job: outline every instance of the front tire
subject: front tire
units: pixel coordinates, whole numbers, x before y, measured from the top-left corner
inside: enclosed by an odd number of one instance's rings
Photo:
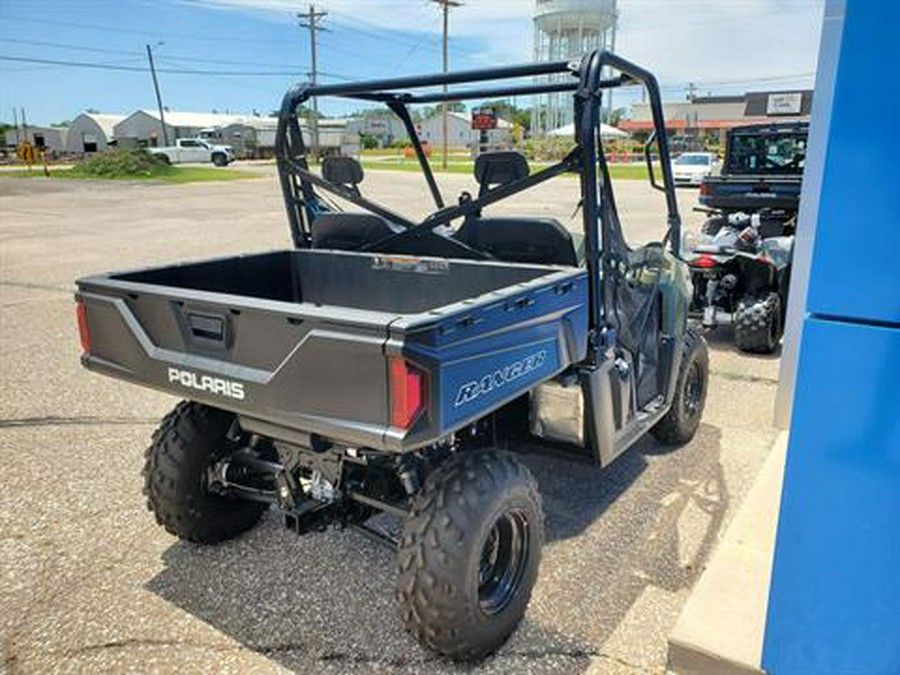
[[[702,418],[708,388],[709,366],[709,356],[707,344],[703,337],[691,328],[685,332],[682,355],[673,402],[668,412],[651,430],[651,434],[661,443],[669,445],[682,444],[691,440],[695,434]]]
[[[773,292],[761,299],[757,297],[742,298],[738,303],[734,318],[735,343],[739,350],[751,353],[770,354],[776,350],[781,337],[782,315],[780,296]]]
[[[228,162],[227,156],[221,153],[217,153],[212,156],[212,163],[217,167],[223,167],[227,166]]]
[[[206,487],[207,471],[212,463],[236,449],[227,436],[234,419],[234,414],[197,403],[182,401],[163,420],[159,428],[154,432],[151,445],[146,452],[146,460],[143,472],[148,507],[155,515],[157,522],[170,533],[184,540],[200,544],[213,544],[232,538],[254,526],[267,508],[267,504],[233,499],[211,493]]]
[[[398,556],[397,599],[405,626],[424,646],[457,660],[477,660],[497,650],[515,629],[524,614],[537,576],[544,536],[543,515],[537,484],[528,469],[507,452],[494,450],[462,451],[429,475],[422,490],[414,498],[412,508],[405,521]]]

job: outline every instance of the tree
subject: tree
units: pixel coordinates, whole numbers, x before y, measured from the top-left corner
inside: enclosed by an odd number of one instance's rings
[[[493,110],[498,117],[512,122],[522,127],[527,131],[531,128],[531,108],[519,108],[507,99],[499,99],[485,102],[480,108]]]
[[[611,112],[604,109],[601,114],[601,121],[605,124],[616,126],[626,117],[627,111],[624,107],[614,108]]]

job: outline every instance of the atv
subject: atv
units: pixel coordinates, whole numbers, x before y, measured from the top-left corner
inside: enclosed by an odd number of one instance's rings
[[[752,353],[769,354],[776,350],[783,332],[793,243],[793,236],[779,236],[763,237],[765,212],[752,214],[737,212],[724,217],[724,223],[719,223],[714,235],[686,236],[686,259],[691,268],[694,293],[692,307],[705,328],[712,329],[724,323],[733,324],[735,344],[740,350]]]
[[[694,295],[691,314],[710,330],[727,323],[733,324],[736,347],[745,352],[767,354],[777,350],[783,329],[791,267],[791,254],[796,227],[809,127],[808,122],[785,122],[781,123],[739,127],[729,130],[722,175],[705,177],[700,190],[700,210],[708,214],[698,238],[689,237],[684,246],[692,272]]]
[[[296,87],[283,100],[276,141],[278,167],[293,243],[292,249],[92,276],[78,280],[77,311],[85,368],[184,398],[162,422],[147,451],[144,475],[148,505],[163,528],[183,540],[209,545],[241,535],[274,506],[289,529],[303,535],[331,526],[354,529],[397,550],[397,596],[403,624],[423,645],[453,659],[478,659],[498,649],[521,621],[538,574],[545,524],[537,483],[518,456],[523,451],[565,452],[573,460],[607,466],[647,433],[667,444],[685,444],[698,430],[707,393],[708,353],[704,340],[686,324],[691,293],[688,267],[679,258],[681,226],[657,81],[649,72],[609,52],[591,52],[577,62],[558,61],[418,77]],[[415,104],[547,94],[567,94],[574,108],[575,148],[559,162],[532,172],[524,155],[510,151],[482,153],[473,166],[479,190],[448,201],[435,180],[408,107]],[[387,105],[407,130],[435,208],[423,221],[409,218],[366,195],[363,167],[351,157],[325,157],[320,172],[312,171],[297,112],[312,97],[334,96]],[[656,132],[644,147],[652,182],[665,193],[667,212],[658,241],[632,250],[623,237],[601,140],[599,117],[604,89],[642,83],[649,93]],[[553,217],[489,215],[490,206],[566,173],[579,175],[583,246]],[[649,157],[652,143],[661,159],[662,184],[657,183]],[[397,528],[382,527],[375,514],[393,515]]]

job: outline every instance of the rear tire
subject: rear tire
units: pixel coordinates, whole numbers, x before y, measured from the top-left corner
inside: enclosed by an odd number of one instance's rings
[[[155,156],[157,157],[162,164],[169,165],[171,164],[171,161],[168,155],[162,154],[156,154]]]
[[[146,461],[143,473],[149,509],[154,512],[157,522],[173,535],[198,544],[212,544],[232,538],[254,526],[267,508],[267,504],[233,499],[211,493],[206,489],[207,469],[215,461],[236,448],[226,437],[234,419],[234,414],[197,403],[182,401],[164,419],[153,435],[151,444],[146,453]]]
[[[742,298],[738,303],[734,319],[735,343],[739,350],[751,353],[769,354],[775,351],[781,337],[782,316],[780,296],[773,292],[763,298],[755,297]]]
[[[223,167],[227,166],[228,162],[227,158],[223,153],[217,153],[212,156],[212,163],[217,167]]]
[[[705,339],[692,329],[687,329],[684,336],[683,349],[674,398],[671,407],[664,417],[651,429],[651,434],[661,443],[669,445],[686,443],[693,438],[702,418],[708,388],[709,366],[709,354]]]
[[[495,450],[465,451],[451,458],[429,475],[422,490],[414,498],[411,511],[405,520],[398,555],[397,598],[404,626],[426,647],[457,660],[476,660],[489,655],[504,643],[523,617],[537,576],[544,535],[543,514],[537,484],[527,468],[507,453]]]

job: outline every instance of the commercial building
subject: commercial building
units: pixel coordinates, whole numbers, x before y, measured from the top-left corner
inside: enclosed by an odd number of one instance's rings
[[[728,129],[744,125],[777,121],[809,120],[813,97],[813,90],[791,90],[750,92],[741,95],[719,96],[697,96],[685,101],[668,102],[663,105],[667,128],[676,136],[686,136],[698,138],[705,136],[719,137],[722,141]],[[621,121],[618,126],[624,131],[649,133],[652,129],[652,115],[649,103],[636,101],[631,107],[630,119]]]

